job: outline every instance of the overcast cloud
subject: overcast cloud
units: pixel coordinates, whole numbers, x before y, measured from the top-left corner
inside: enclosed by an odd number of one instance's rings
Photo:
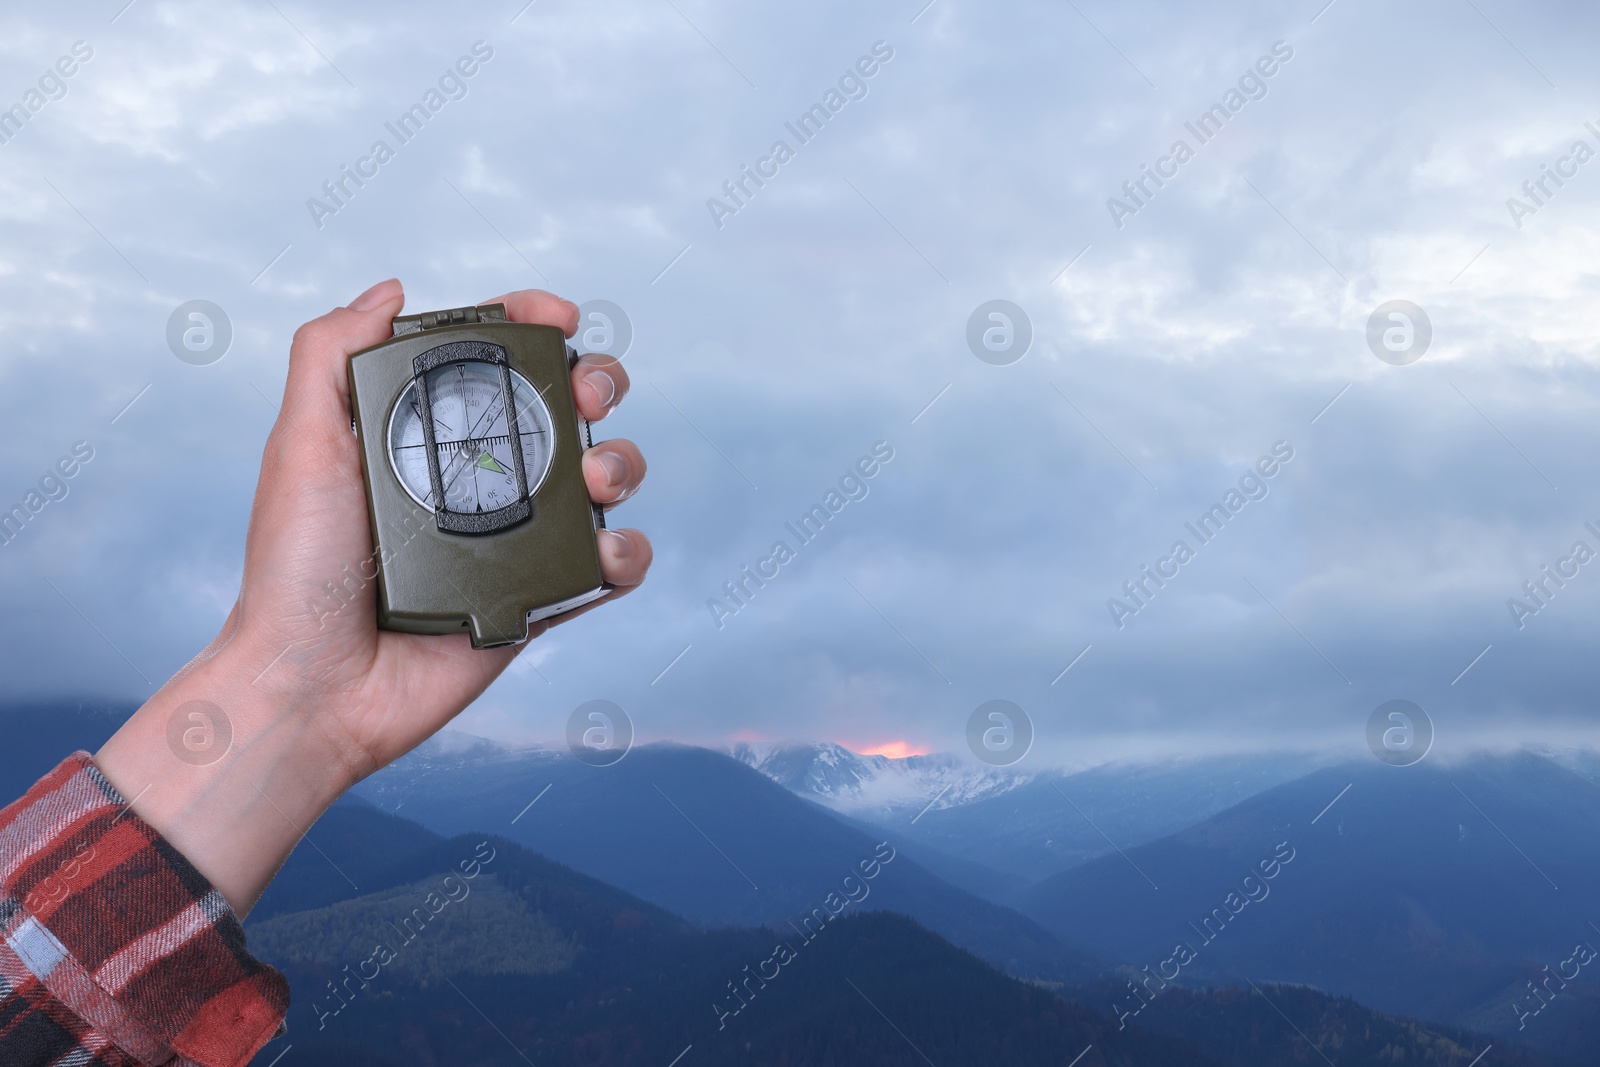
[[[556,740],[572,707],[598,696],[621,703],[646,739],[814,738],[959,749],[970,710],[996,696],[1018,701],[1038,722],[1038,759],[1277,747],[1359,748],[1373,707],[1404,696],[1433,713],[1441,746],[1593,738],[1600,562],[1587,565],[1519,628],[1506,602],[1582,539],[1599,552],[1596,309],[1600,159],[1585,162],[1518,225],[1506,203],[1583,141],[1598,151],[1593,6],[1457,0],[1226,5],[885,3],[756,8],[691,0],[590,3],[239,5],[115,0],[9,11],[0,38],[0,99],[19,102],[80,41],[93,53],[0,149],[1,505],[22,501],[49,465],[85,440],[94,457],[0,554],[7,689],[16,695],[142,698],[209,640],[233,601],[260,449],[273,420],[292,329],[390,274],[405,281],[410,310],[454,307],[525,285],[620,304],[633,320],[633,394],[605,431],[637,439],[652,464],[645,490],[617,516],[654,537],[657,559],[645,590],[545,637],[458,724],[505,741]],[[708,605],[880,440],[894,459],[737,614],[719,620]],[[225,308],[235,337],[220,363],[191,367],[167,349],[168,315],[197,297]],[[967,349],[967,316],[996,297],[1026,309],[1035,339],[1021,362],[990,366]],[[1425,308],[1434,338],[1420,362],[1392,367],[1367,347],[1368,316],[1394,298]],[[1293,454],[1209,544],[1185,531],[1281,441]],[[1106,603],[1182,538],[1195,555],[1120,629]],[[877,46],[885,60],[808,144],[787,129]],[[1277,46],[1281,60],[1206,144],[1187,129]],[[394,153],[333,215],[306,203],[383,139]],[[1194,154],[1130,216],[1106,206],[1182,138]],[[733,215],[706,202],[780,141],[794,151]],[[433,88],[447,100],[406,144],[385,129]],[[469,79],[439,81],[476,43],[493,53]]]

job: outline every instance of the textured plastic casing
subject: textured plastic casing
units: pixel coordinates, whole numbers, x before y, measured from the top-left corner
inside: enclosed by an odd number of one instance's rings
[[[576,356],[558,327],[481,321],[406,333],[349,357],[349,378],[354,427],[360,450],[377,571],[378,626],[386,630],[431,635],[468,632],[473,648],[489,648],[527,640],[529,624],[595,600],[609,591],[601,572],[595,531],[604,527],[603,511],[591,503],[581,468],[582,453],[590,445],[588,425],[577,413],[569,373]],[[388,428],[392,409],[413,379],[415,358],[441,345],[474,340],[503,348],[509,366],[527,379],[543,397],[552,417],[551,465],[547,475],[530,498],[532,517],[507,529],[478,534],[442,531],[433,512],[413,500],[397,477],[389,456]]]

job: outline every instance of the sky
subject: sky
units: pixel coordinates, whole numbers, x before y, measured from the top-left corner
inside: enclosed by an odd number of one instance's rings
[[[109,2],[14,9],[0,34],[0,104],[40,105],[0,147],[0,505],[20,502],[81,441],[94,455],[0,552],[0,648],[12,697],[140,701],[211,639],[236,594],[251,496],[295,327],[391,275],[405,281],[410,311],[457,306],[530,285],[624,309],[633,392],[604,432],[637,440],[651,464],[645,489],[613,516],[653,537],[656,563],[642,591],[539,639],[456,726],[500,741],[560,743],[571,710],[595,698],[626,708],[641,740],[830,739],[863,749],[962,750],[972,710],[994,698],[1015,702],[1035,724],[1035,762],[1284,748],[1360,752],[1375,707],[1408,698],[1430,714],[1440,748],[1595,742],[1600,563],[1574,558],[1576,541],[1600,555],[1596,452],[1600,135],[1592,6],[1477,0],[1305,3],[822,3],[787,9],[687,0],[453,4]],[[220,306],[233,335],[221,360],[193,366],[168,347],[168,318],[192,299]],[[1379,359],[1368,323],[1391,300],[1422,308],[1432,339],[1412,363]],[[969,343],[969,319],[995,299],[1022,309],[1032,343],[983,360]],[[806,545],[786,530],[877,449],[876,471]],[[713,603],[782,539],[794,554],[745,604]],[[386,128],[433,90],[439,110],[404,144]],[[1233,489],[1238,509],[1209,541],[1187,528]],[[322,192],[349,165],[378,171],[339,202]],[[1534,601],[1523,590],[1547,564],[1572,575]],[[830,116],[819,133],[796,125],[818,103]]]

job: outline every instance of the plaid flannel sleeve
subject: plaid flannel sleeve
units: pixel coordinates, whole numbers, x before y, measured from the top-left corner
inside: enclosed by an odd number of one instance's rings
[[[209,882],[130,807],[82,751],[69,757],[0,813],[0,1063],[13,1067],[130,1067],[165,1063],[180,1067],[232,1067],[246,1064],[268,1040],[282,1032],[289,987],[281,974],[250,956],[239,919]]]

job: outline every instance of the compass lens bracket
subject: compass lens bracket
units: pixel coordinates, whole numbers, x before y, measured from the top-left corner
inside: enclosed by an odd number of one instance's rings
[[[531,518],[533,513],[522,449],[514,445],[522,440],[519,431],[511,371],[505,350],[499,346],[479,341],[459,341],[442,345],[416,356],[413,361],[414,385],[423,433],[436,527],[443,532],[472,535],[488,534],[514,526]],[[427,374],[440,366],[467,361],[486,363],[498,367],[501,387],[501,405],[506,421],[516,487],[515,499],[505,507],[489,512],[457,512],[449,509],[440,461]]]

